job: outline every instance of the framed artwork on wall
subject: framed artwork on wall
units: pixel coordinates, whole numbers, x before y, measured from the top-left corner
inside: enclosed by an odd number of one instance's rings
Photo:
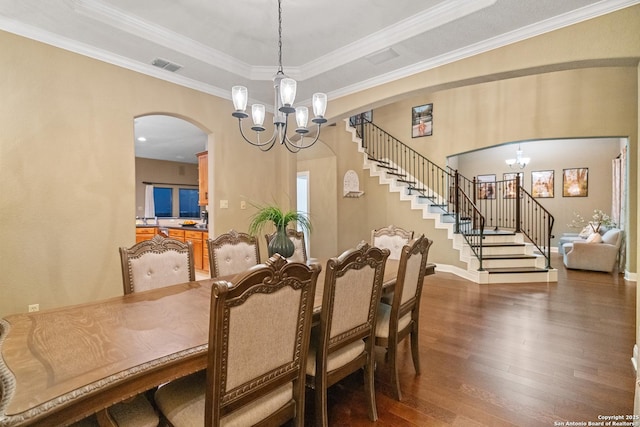
[[[431,136],[433,132],[433,103],[412,107],[412,138],[427,136]]]
[[[531,195],[535,198],[554,198],[554,170],[545,170],[543,171],[531,171]]]
[[[496,174],[489,174],[487,175],[477,175],[477,199],[496,199]]]
[[[563,197],[588,197],[588,168],[572,168],[570,169],[563,169]]]
[[[510,199],[512,198],[516,198],[516,177],[520,177],[520,186],[522,187],[524,184],[524,172],[514,172],[512,173],[503,173],[503,181],[505,181],[504,188],[504,198]],[[519,196],[522,197],[522,192]]]

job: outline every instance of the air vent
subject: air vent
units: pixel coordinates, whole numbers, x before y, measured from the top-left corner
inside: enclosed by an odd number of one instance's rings
[[[166,70],[171,72],[175,72],[180,69],[182,68],[182,66],[178,64],[174,63],[171,62],[161,58],[157,58],[152,61],[152,65]]]

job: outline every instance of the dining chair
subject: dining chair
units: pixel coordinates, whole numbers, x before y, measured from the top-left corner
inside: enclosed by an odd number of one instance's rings
[[[124,293],[128,294],[195,280],[195,274],[192,242],[185,243],[156,234],[151,240],[143,241],[136,244],[129,248],[120,247],[121,263]],[[158,414],[146,395],[142,393],[100,411],[95,415],[100,426],[139,427],[153,427],[158,426],[160,420]]]
[[[172,426],[244,426],[261,425],[278,426],[292,419],[297,427],[304,426],[305,368],[314,305],[315,285],[321,267],[289,262],[277,253],[265,263],[252,267],[231,283],[221,280],[214,282],[212,286],[207,370],[178,379],[159,387],[155,395],[155,401],[162,414]]]
[[[251,267],[260,263],[260,259],[259,246],[256,237],[245,233],[234,230],[228,232],[220,235],[213,239],[208,239],[207,243],[209,251],[210,274],[212,278],[236,274],[247,270]]]
[[[120,250],[124,293],[127,294],[195,280],[195,272],[192,242],[183,242],[156,234],[153,239],[140,242],[129,248],[121,247]]]
[[[296,262],[306,263],[308,259],[306,249],[306,245],[304,233],[302,231],[298,231],[294,229],[287,229],[287,235],[294,244],[294,252],[288,259],[289,261]],[[268,246],[272,239],[275,237],[276,233],[275,232],[265,236],[266,241]]]
[[[382,301],[378,305],[375,333],[375,345],[385,347],[387,351],[386,359],[392,371],[391,380],[396,400],[401,400],[401,392],[399,384],[398,365],[398,345],[404,339],[410,336],[412,360],[416,374],[420,375],[419,347],[418,343],[419,333],[419,317],[420,301],[427,263],[428,253],[433,241],[422,235],[418,238],[412,240],[402,248],[391,306]]]
[[[364,369],[364,389],[368,405],[368,414],[371,421],[377,421],[374,381],[374,336],[377,308],[382,287],[385,264],[390,250],[372,247],[364,241],[355,248],[347,250],[338,257],[327,260],[320,323],[313,329],[306,369],[307,385],[315,390],[315,412],[316,426],[328,427],[327,400],[327,388],[355,371]]]
[[[372,230],[371,235],[371,245],[376,247],[389,249],[390,252],[389,259],[396,260],[400,260],[400,253],[404,245],[405,245],[414,237],[414,232],[392,225],[381,228]]]

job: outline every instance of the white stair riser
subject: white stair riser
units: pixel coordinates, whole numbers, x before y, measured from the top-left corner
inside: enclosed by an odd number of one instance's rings
[[[533,246],[526,245],[524,246],[511,246],[483,247],[483,256],[496,255],[524,255],[522,254],[530,255],[534,254]],[[471,248],[467,245],[465,245],[462,250],[462,254],[466,256],[471,256],[472,252]]]
[[[488,283],[520,283],[543,282],[557,282],[557,270],[550,270],[545,273],[512,273],[490,274],[488,276]]]
[[[537,257],[532,259],[484,259],[482,264],[483,268],[505,268],[528,267],[544,267],[544,259],[542,263],[540,263]],[[470,269],[477,269],[479,266],[479,262],[477,258],[473,257],[474,258],[470,258],[468,263]]]

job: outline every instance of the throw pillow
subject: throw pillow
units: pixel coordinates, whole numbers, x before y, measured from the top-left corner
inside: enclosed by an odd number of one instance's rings
[[[586,240],[587,243],[602,243],[602,236],[598,233],[592,233]]]

